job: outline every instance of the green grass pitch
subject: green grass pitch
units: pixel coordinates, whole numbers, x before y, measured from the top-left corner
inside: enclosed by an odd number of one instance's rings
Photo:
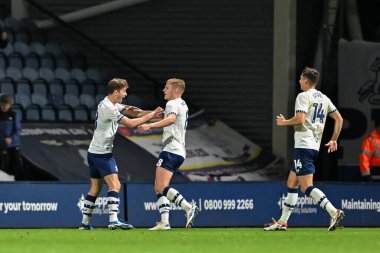
[[[174,228],[168,231],[151,231],[141,228],[128,231],[118,230],[112,231],[107,229],[99,228],[93,231],[81,231],[77,229],[0,229],[0,253],[66,253],[70,252],[83,253],[104,252],[147,253],[151,252],[158,253],[198,253],[202,252],[209,253],[222,253],[249,252],[259,253],[263,252],[292,253],[298,252],[307,253],[330,252],[334,253],[365,252],[380,252],[380,228],[350,228],[338,229],[333,232],[327,232],[327,228],[291,228],[287,231],[264,231],[260,228],[196,228],[190,229]]]

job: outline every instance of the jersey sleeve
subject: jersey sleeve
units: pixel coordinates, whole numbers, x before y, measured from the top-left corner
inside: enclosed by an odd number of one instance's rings
[[[336,111],[337,111],[337,109],[330,99],[328,101],[328,114],[332,113]]]
[[[114,107],[109,107],[105,108],[104,113],[105,118],[110,119],[112,121],[120,122],[120,120],[125,116],[121,114],[117,106]]]
[[[165,108],[165,115],[167,116],[171,114],[177,115],[179,110],[178,106],[176,105],[175,101],[171,100],[172,101],[168,101]]]
[[[296,99],[295,106],[295,112],[302,112],[306,114],[307,114],[309,106],[309,100],[306,93],[304,92],[303,92],[299,94],[298,95]]]
[[[122,104],[116,103],[115,105],[119,112],[121,113],[125,110],[126,106]]]

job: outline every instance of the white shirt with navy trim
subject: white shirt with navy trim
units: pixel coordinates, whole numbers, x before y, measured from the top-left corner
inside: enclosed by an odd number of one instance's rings
[[[176,114],[176,121],[172,124],[163,128],[163,151],[165,151],[179,155],[186,158],[185,139],[186,130],[188,117],[188,108],[186,102],[180,98],[176,98],[178,99],[171,100],[166,103],[165,112],[165,118],[171,114]]]
[[[295,125],[294,130],[295,148],[302,148],[318,150],[320,149],[321,141],[322,136],[328,114],[329,114],[337,110],[334,105],[328,97],[319,91],[315,89],[309,89],[308,91],[300,93],[297,97],[295,103],[295,113],[302,112],[306,114],[306,119],[304,125]]]
[[[100,154],[111,153],[112,151],[114,138],[117,131],[120,120],[125,116],[120,113],[126,108],[122,105],[117,103],[114,105],[106,96],[98,105],[96,117],[95,122],[95,127],[93,137],[88,150],[91,153]]]

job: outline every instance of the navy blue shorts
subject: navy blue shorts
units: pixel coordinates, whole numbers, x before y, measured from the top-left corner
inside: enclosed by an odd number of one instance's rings
[[[184,159],[182,156],[168,152],[164,151],[162,151],[159,156],[158,162],[157,162],[156,166],[164,168],[170,171],[174,174],[177,172],[184,161]]]
[[[291,167],[291,170],[295,172],[297,176],[307,175],[309,174],[313,174],[315,173],[315,169],[314,162],[316,161],[319,152],[317,150],[309,149],[295,148],[293,152],[293,163]]]
[[[115,159],[112,153],[102,154],[96,154],[88,152],[87,157],[89,166],[89,170],[90,178],[99,179],[111,174],[117,174],[118,170]]]

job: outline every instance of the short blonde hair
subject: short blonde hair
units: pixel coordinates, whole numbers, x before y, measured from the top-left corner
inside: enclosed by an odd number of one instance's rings
[[[166,83],[169,84],[170,84],[176,88],[179,88],[182,92],[182,94],[185,90],[185,84],[184,80],[176,78],[170,78],[172,79],[168,79]]]

